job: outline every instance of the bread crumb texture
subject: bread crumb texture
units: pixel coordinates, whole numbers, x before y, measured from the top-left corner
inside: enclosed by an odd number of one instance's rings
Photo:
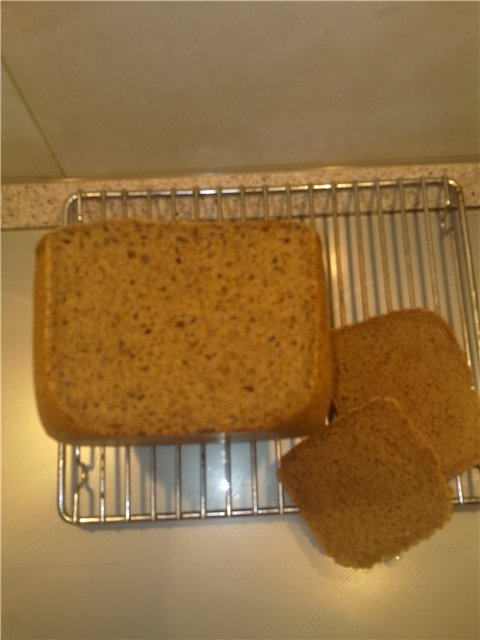
[[[480,463],[480,405],[478,392],[474,387],[473,379],[462,350],[451,328],[439,315],[425,309],[413,309],[393,312],[334,330],[332,334],[334,357],[334,402],[337,413],[342,415],[377,396],[395,398],[416,427],[421,430],[438,454],[444,474],[448,479]]]
[[[395,400],[375,399],[333,421],[328,427],[307,438],[287,453],[281,461],[279,476],[289,494],[298,506],[302,516],[326,551],[341,565],[360,568],[368,568],[377,563],[391,558],[430,536],[448,521],[452,510],[452,493],[441,472],[438,457],[416,430]]]
[[[67,433],[76,438],[114,438],[270,429],[297,418],[301,429],[305,430],[308,421],[322,425],[331,399],[332,370],[321,247],[318,235],[305,225],[286,222],[214,223],[175,222],[159,224],[123,219],[63,228],[46,236],[38,248],[36,295],[36,380],[40,411],[47,430],[60,439]],[[64,415],[64,426],[54,424],[54,415]]]

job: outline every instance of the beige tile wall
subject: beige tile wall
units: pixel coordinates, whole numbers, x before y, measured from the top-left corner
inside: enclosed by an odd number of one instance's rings
[[[32,180],[44,178],[209,172],[231,169],[347,164],[374,162],[475,159],[479,157],[479,3],[465,2],[352,2],[2,2],[2,58],[12,77],[3,76],[2,105],[3,178],[7,180]]]
[[[4,65],[2,64],[1,86],[2,96],[2,172],[5,177],[31,176],[37,178],[64,178],[61,168],[56,161],[46,143],[13,82]]]

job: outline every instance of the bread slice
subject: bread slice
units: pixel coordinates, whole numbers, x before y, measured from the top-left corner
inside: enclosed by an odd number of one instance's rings
[[[396,401],[385,399],[376,399],[346,414],[290,450],[281,461],[279,477],[307,524],[328,553],[341,565],[360,568],[367,568],[378,562],[390,558],[429,537],[449,519],[452,509],[452,493],[440,470],[438,457],[419,431],[415,429]]]
[[[338,329],[333,331],[334,366],[334,402],[338,414],[342,415],[376,396],[396,398],[412,421],[427,437],[439,456],[444,474],[448,479],[480,462],[480,402],[464,354],[450,326],[437,314],[423,309],[412,309],[393,312]]]
[[[105,442],[142,443],[153,441],[201,440],[222,434],[291,435],[306,434],[324,423],[331,402],[332,364],[321,242],[315,231],[303,224],[277,221],[237,223],[183,222],[145,222],[126,218],[63,228],[47,235],[38,246],[35,291],[35,382],[39,413],[48,433],[62,441],[89,443]]]

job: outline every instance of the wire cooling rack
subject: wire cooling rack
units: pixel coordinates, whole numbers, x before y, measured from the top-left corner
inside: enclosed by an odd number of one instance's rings
[[[185,219],[202,220],[295,219],[315,227],[323,240],[331,326],[335,327],[399,308],[422,307],[438,311],[452,326],[463,347],[477,386],[480,382],[479,348],[480,336],[478,304],[462,189],[454,180],[444,177],[406,180],[227,188],[203,188],[160,190],[77,192],[65,204],[65,224],[80,224],[85,221],[125,216],[159,220]],[[275,476],[279,460],[297,440],[275,440],[153,446],[99,447],[60,445],[58,457],[58,504],[61,515],[65,520],[79,525],[97,523],[125,523],[249,515],[283,514],[297,511]],[[480,503],[480,471],[475,468],[452,480],[457,505]]]

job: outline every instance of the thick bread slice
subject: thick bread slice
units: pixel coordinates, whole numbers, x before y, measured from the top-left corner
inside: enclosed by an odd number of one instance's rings
[[[305,225],[280,221],[239,223],[179,222],[151,223],[125,219],[64,228],[47,235],[38,246],[35,295],[35,379],[39,413],[48,433],[59,440],[75,442],[141,442],[185,439],[200,440],[213,434],[305,434],[323,424],[331,402],[332,366],[321,244],[318,235]]]
[[[437,314],[423,309],[414,309],[393,312],[333,331],[334,367],[334,403],[339,416],[377,396],[397,398],[408,417],[427,437],[439,456],[444,474],[448,478],[460,473],[480,462],[480,402],[465,357],[450,326]]]
[[[335,420],[326,428],[309,437],[288,452],[281,462],[279,476],[289,494],[299,508],[300,513],[326,551],[339,565],[367,568],[380,561],[390,558],[429,537],[449,519],[452,509],[452,494],[447,482],[441,473],[438,458],[421,433],[415,429],[394,400],[377,399]]]

